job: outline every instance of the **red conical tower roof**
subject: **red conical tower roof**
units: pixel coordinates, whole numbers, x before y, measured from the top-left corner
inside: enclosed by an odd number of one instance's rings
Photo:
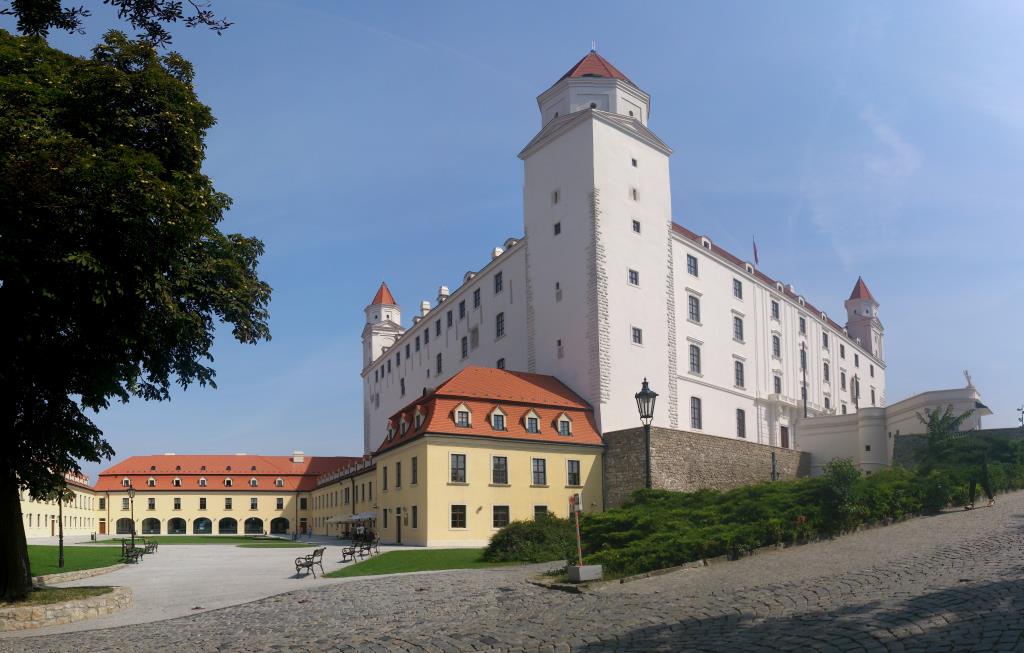
[[[386,283],[382,281],[381,285],[373,299],[370,305],[380,305],[384,304],[397,306],[397,302],[395,300]]]
[[[604,58],[595,51],[592,50],[578,62],[566,73],[557,81],[559,81],[569,78],[594,77],[620,79],[632,85],[636,86],[631,80]]]
[[[859,277],[850,296],[849,300],[862,299],[866,299],[877,303],[861,277]]]

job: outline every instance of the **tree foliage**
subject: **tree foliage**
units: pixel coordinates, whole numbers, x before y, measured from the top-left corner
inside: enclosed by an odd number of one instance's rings
[[[193,0],[187,0],[189,12],[182,0],[103,0],[104,4],[111,5],[117,9],[119,19],[125,20],[138,32],[137,38],[159,46],[169,45],[171,36],[165,25],[172,23],[182,22],[188,27],[204,26],[220,34],[231,26],[231,22],[223,18],[218,18],[210,8],[210,3]],[[68,6],[61,0],[10,0],[9,5],[0,10],[0,15],[16,16],[19,33],[44,37],[53,29],[71,32],[83,33],[82,21],[91,15],[91,11],[84,5]]]
[[[61,484],[65,470],[78,470],[78,458],[95,462],[114,453],[86,413],[135,396],[149,400],[168,400],[172,383],[215,386],[211,350],[217,323],[230,324],[235,338],[245,344],[269,338],[268,310],[271,288],[256,275],[263,244],[255,238],[222,233],[218,227],[231,201],[202,172],[205,132],[215,123],[210,111],[194,96],[192,66],[178,54],[158,55],[153,46],[110,31],[88,59],[68,56],[35,37],[15,37],[0,30],[0,269],[0,335],[4,357],[0,364],[0,428],[4,440],[0,455],[0,522],[12,518],[19,486],[40,498]],[[8,591],[9,577],[0,573],[0,595]]]

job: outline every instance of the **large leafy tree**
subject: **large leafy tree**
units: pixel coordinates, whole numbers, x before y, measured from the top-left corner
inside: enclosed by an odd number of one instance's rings
[[[268,310],[271,288],[256,275],[263,244],[254,238],[223,233],[218,226],[230,202],[202,172],[205,132],[215,123],[209,109],[195,98],[192,66],[177,54],[159,55],[151,43],[131,40],[117,32],[108,32],[89,58],[73,57],[49,47],[39,36],[15,37],[0,29],[0,436],[0,599],[17,599],[29,590],[30,573],[18,492],[44,498],[63,484],[63,471],[79,469],[78,460],[108,460],[114,452],[87,414],[132,397],[166,401],[172,385],[214,385],[211,350],[217,324],[229,324],[236,340],[248,344],[269,338]]]

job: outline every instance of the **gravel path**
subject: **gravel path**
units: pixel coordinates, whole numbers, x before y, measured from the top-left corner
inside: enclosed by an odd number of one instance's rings
[[[543,589],[524,582],[538,567],[378,577],[302,590],[192,616],[129,627],[0,641],[3,651],[152,651],[170,649],[205,651],[351,651],[355,652],[530,651],[1000,651],[1024,650],[1024,492],[1001,496],[996,507],[919,519],[886,528],[873,529],[831,541],[774,552],[703,569],[690,570],[625,584],[610,584],[582,595]]]

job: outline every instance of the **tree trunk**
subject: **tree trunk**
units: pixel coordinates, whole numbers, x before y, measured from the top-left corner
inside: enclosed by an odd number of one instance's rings
[[[0,524],[4,524],[0,529],[0,601],[13,601],[23,599],[32,588],[32,580],[18,486],[10,477],[5,474],[0,477]]]

